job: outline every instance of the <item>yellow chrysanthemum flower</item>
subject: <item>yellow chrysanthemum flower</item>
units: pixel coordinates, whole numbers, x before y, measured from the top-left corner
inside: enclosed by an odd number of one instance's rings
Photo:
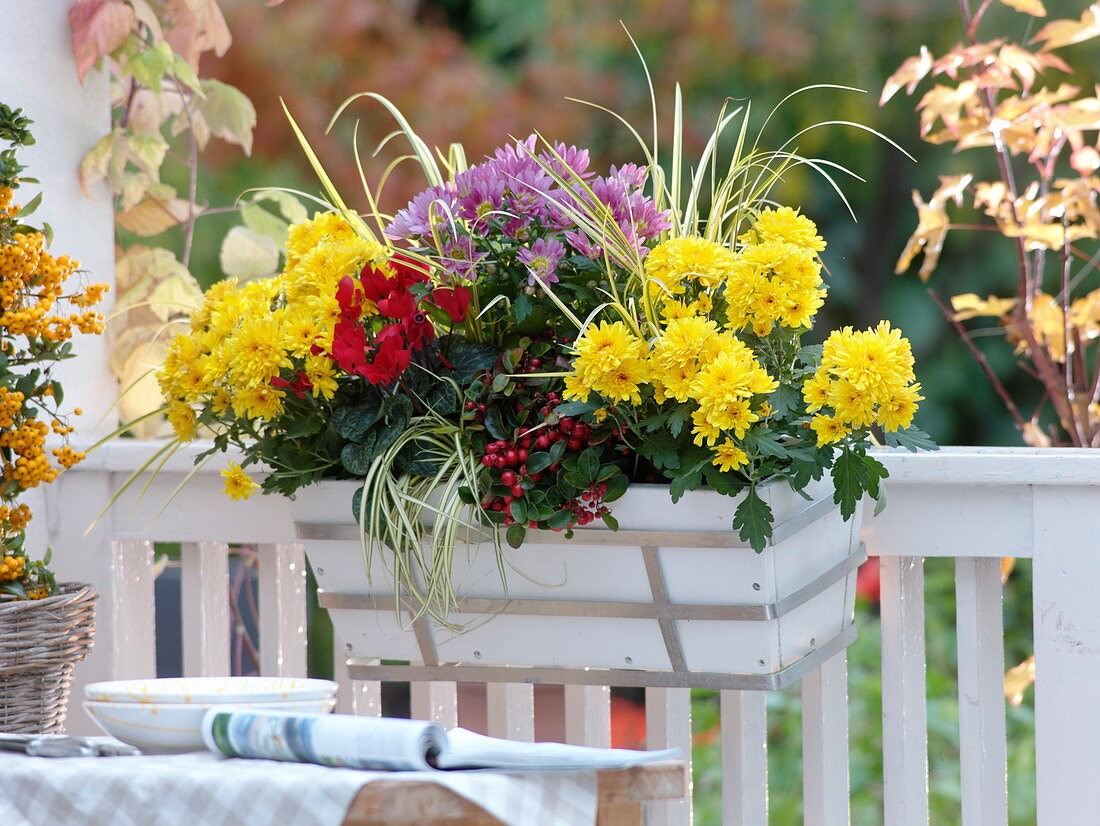
[[[231,463],[227,469],[221,471],[221,475],[225,480],[223,492],[234,500],[246,500],[260,487],[237,463]]]
[[[734,258],[733,253],[724,246],[697,236],[691,236],[667,240],[655,248],[645,257],[644,270],[651,297],[656,300],[684,293],[687,283],[697,284],[704,289],[716,288],[727,276]]]
[[[166,417],[178,439],[182,441],[189,441],[195,438],[197,422],[195,411],[191,406],[181,401],[175,401],[169,404]]]
[[[890,431],[907,428],[911,425],[913,417],[923,396],[919,395],[920,383],[915,383],[900,390],[880,402],[876,420],[885,430]]]
[[[745,451],[739,447],[732,441],[728,439],[714,448],[714,457],[711,463],[724,472],[736,469],[747,463],[748,457]]]
[[[312,386],[312,394],[314,398],[322,396],[326,399],[332,399],[338,387],[338,381],[335,375],[332,361],[324,356],[309,356],[304,363],[304,371]]]
[[[819,447],[839,441],[850,432],[846,425],[838,418],[822,414],[816,414],[811,421],[811,427],[817,435],[817,443]]]
[[[792,244],[818,253],[826,248],[826,242],[817,234],[814,222],[790,207],[766,208],[758,216],[752,230],[738,239],[747,244],[762,241],[778,241]]]
[[[239,418],[269,420],[282,413],[284,392],[268,385],[261,384],[253,387],[238,388],[232,396],[231,406],[234,412]]]
[[[697,361],[705,349],[707,342],[719,332],[717,324],[709,319],[697,316],[670,319],[660,338],[654,343],[653,356],[663,367],[670,368],[693,364]]]

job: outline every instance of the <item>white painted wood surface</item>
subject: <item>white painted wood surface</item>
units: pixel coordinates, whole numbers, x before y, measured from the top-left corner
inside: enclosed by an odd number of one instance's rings
[[[138,540],[122,540],[114,543],[110,568],[114,585],[106,591],[114,596],[105,607],[110,615],[115,637],[111,642],[115,651],[113,680],[156,676],[154,567],[153,542]]]
[[[306,577],[304,552],[300,544],[287,542],[259,545],[259,552],[260,654],[262,674],[276,676],[306,676],[306,613],[305,590]]]
[[[381,683],[377,681],[366,681],[352,680],[347,673],[345,646],[341,640],[334,639],[334,665],[333,676],[339,686],[336,713],[379,717],[383,715],[381,688]]]
[[[818,669],[809,673],[802,682],[803,772],[804,826],[847,826],[850,818],[849,793],[848,704],[846,654],[842,652],[829,660]]]
[[[521,683],[490,683],[486,689],[487,715],[487,727],[489,735],[503,738],[529,742],[534,740],[534,704],[533,685]]]
[[[968,558],[956,560],[956,579],[958,678],[962,805],[962,826],[1007,826],[1006,727],[1004,691],[1004,652],[1001,571],[1000,558]]]
[[[692,742],[690,689],[680,688],[646,688],[645,693],[647,737],[647,749],[678,748],[688,765],[688,794],[681,800],[668,800],[656,801],[647,805],[648,826],[689,826],[692,822],[691,748]]]
[[[928,778],[923,559],[911,557],[893,557],[881,559],[882,694],[883,740],[884,822],[892,826],[928,826]]]
[[[410,685],[411,697],[411,715],[413,719],[431,720],[448,729],[458,726],[458,712],[457,685],[453,682],[415,682]]]
[[[1059,826],[1063,824],[1100,824],[1100,707],[1096,704],[1100,682],[1100,519],[1100,487],[1050,487],[1035,490],[1033,585],[1036,678],[1035,701],[1038,826]]]
[[[724,826],[766,826],[768,818],[768,756],[765,694],[736,691],[721,691],[720,696],[722,782],[722,809]]]
[[[225,676],[230,674],[230,631],[228,544],[223,542],[206,541],[197,543],[184,543],[181,547],[181,611],[183,642],[183,671],[185,676]]]
[[[611,746],[611,701],[610,688],[606,686],[565,686],[564,691],[565,741],[574,744],[605,748]]]

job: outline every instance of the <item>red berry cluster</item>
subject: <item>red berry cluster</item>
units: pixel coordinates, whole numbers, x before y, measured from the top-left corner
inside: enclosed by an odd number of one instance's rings
[[[610,513],[610,509],[602,502],[602,497],[607,493],[607,485],[603,483],[594,483],[577,498],[570,501],[567,506],[575,516],[575,523],[583,526],[588,524],[597,518]]]
[[[529,473],[525,464],[531,452],[549,450],[555,442],[565,441],[567,451],[579,452],[587,446],[593,431],[589,426],[570,417],[564,417],[553,423],[548,422],[538,428],[512,440],[499,440],[489,443],[481,460],[483,466],[501,471],[495,480],[510,491],[502,496],[493,496],[481,504],[485,509],[505,513],[504,523],[507,527],[516,523],[511,514],[511,504],[542,479],[543,472]],[[563,504],[563,508],[577,514],[577,522],[582,520],[581,514],[589,514],[593,500],[582,503],[577,498]],[[539,413],[546,421],[552,417],[552,406],[560,402],[560,394],[549,392]],[[545,470],[552,474],[559,470],[559,463],[552,463]],[[527,527],[538,528],[538,521],[530,521]],[[466,408],[480,412],[480,406],[470,408],[468,403]],[[586,524],[594,517],[588,517],[581,524]]]

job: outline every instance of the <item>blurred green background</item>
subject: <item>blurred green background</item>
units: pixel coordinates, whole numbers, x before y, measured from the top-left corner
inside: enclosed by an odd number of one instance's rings
[[[280,108],[284,100],[351,204],[365,209],[352,149],[352,126],[359,120],[359,143],[372,185],[398,151],[396,141],[371,160],[374,145],[395,128],[392,119],[374,102],[359,100],[328,135],[324,130],[339,104],[354,93],[374,90],[392,99],[431,146],[461,142],[473,162],[512,136],[522,137],[533,131],[592,150],[596,168],[641,158],[628,132],[605,113],[565,99],[580,98],[612,109],[649,135],[650,102],[645,73],[625,31],[634,38],[653,78],[665,140],[671,131],[674,84],[683,87],[689,155],[699,153],[724,100],[751,101],[755,128],[790,91],[818,83],[859,87],[865,94],[824,88],[795,96],[772,118],[762,138],[765,147],[777,147],[797,132],[822,121],[853,121],[885,134],[916,158],[916,163],[869,133],[845,126],[814,129],[797,140],[798,152],[839,163],[863,178],[842,184],[858,220],[853,221],[828,183],[803,169],[788,176],[776,196],[814,218],[830,245],[824,254],[831,294],[817,330],[844,324],[869,325],[884,317],[899,325],[913,342],[926,397],[916,422],[942,444],[1019,445],[1019,437],[984,376],[914,274],[894,275],[894,264],[917,220],[911,190],[930,195],[938,176],[968,171],[988,180],[995,176],[992,154],[978,149],[960,154],[919,141],[915,99],[900,95],[881,108],[877,104],[884,79],[923,44],[940,56],[963,37],[956,0],[389,0],[291,0],[271,9],[253,0],[221,0],[235,41],[225,58],[204,64],[204,72],[241,88],[254,101],[259,118],[253,155],[242,159],[233,147],[214,146],[205,154],[202,197],[216,205],[230,203],[248,187],[280,185],[318,191]],[[953,573],[944,560],[929,562],[927,595],[932,822],[938,826],[960,822]],[[861,640],[851,649],[853,823],[881,824],[881,689],[875,600],[860,599]],[[950,236],[933,284],[945,298],[958,293],[1012,294],[1015,266],[1010,245],[995,232]],[[773,823],[801,823],[798,691],[769,697]],[[720,823],[716,699],[701,693],[696,697],[696,823]],[[1031,700],[1009,711],[1011,823],[1034,823],[1034,749]],[[1030,571],[1020,565],[1006,589],[1006,655],[1011,666],[1030,651]],[[1040,397],[995,328],[979,340],[994,367],[1025,411]],[[204,217],[193,269],[205,284],[220,279],[217,246],[232,217]],[[994,1],[981,30],[987,38],[1030,39],[1037,23]],[[399,166],[384,189],[382,208],[393,213],[424,186],[414,164]],[[1064,50],[1088,87],[1100,76],[1095,43]],[[1085,0],[1048,0],[1051,17],[1080,17]]]

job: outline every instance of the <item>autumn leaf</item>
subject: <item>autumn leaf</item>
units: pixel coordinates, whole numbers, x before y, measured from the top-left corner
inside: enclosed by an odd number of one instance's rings
[[[100,58],[112,52],[120,46],[137,24],[133,8],[120,0],[79,0],[69,10],[68,16],[72,33],[71,40],[73,54],[76,62],[78,78],[82,82],[86,74]]]
[[[1046,17],[1047,11],[1040,0],[1000,0],[1003,4],[1016,10],[1036,17]]]
[[[922,45],[920,55],[908,58],[895,73],[886,80],[879,102],[880,107],[890,100],[902,87],[906,87],[906,92],[911,95],[917,85],[928,73],[932,67],[932,56],[927,47]]]
[[[916,256],[922,252],[924,256],[919,274],[923,281],[927,281],[936,267],[949,227],[949,221],[944,204],[925,203],[918,192],[913,190],[913,200],[918,209],[919,221],[918,226],[909,240],[897,263],[895,272],[899,274],[907,270]]]
[[[213,50],[218,57],[223,56],[232,42],[228,27],[216,0],[168,0],[167,4],[171,22],[165,36],[175,53],[181,56],[193,69],[198,70],[199,57],[204,51]]]
[[[955,320],[963,321],[978,317],[990,317],[1003,318],[1011,312],[1016,303],[1016,298],[1001,298],[990,296],[984,300],[974,293],[953,296],[951,300]]]
[[[116,216],[117,223],[125,230],[144,237],[156,235],[187,221],[190,213],[198,214],[203,210],[195,205],[189,205],[188,201],[177,198],[149,198]]]
[[[921,117],[921,136],[928,136],[937,120],[941,120],[945,128],[951,132],[956,133],[964,108],[968,109],[976,104],[977,83],[971,81],[964,81],[955,88],[941,84],[938,84],[924,95],[918,105]]]
[[[116,129],[99,140],[96,144],[83,158],[79,170],[79,182],[86,196],[92,197],[91,189],[98,183],[106,178],[117,153],[121,148],[123,158],[125,157],[124,142],[124,135],[121,129]]]
[[[1042,28],[1031,42],[1045,42],[1041,50],[1045,52],[1091,39],[1100,35],[1100,4],[1092,4],[1083,14],[1079,20],[1063,20],[1053,21]]]

